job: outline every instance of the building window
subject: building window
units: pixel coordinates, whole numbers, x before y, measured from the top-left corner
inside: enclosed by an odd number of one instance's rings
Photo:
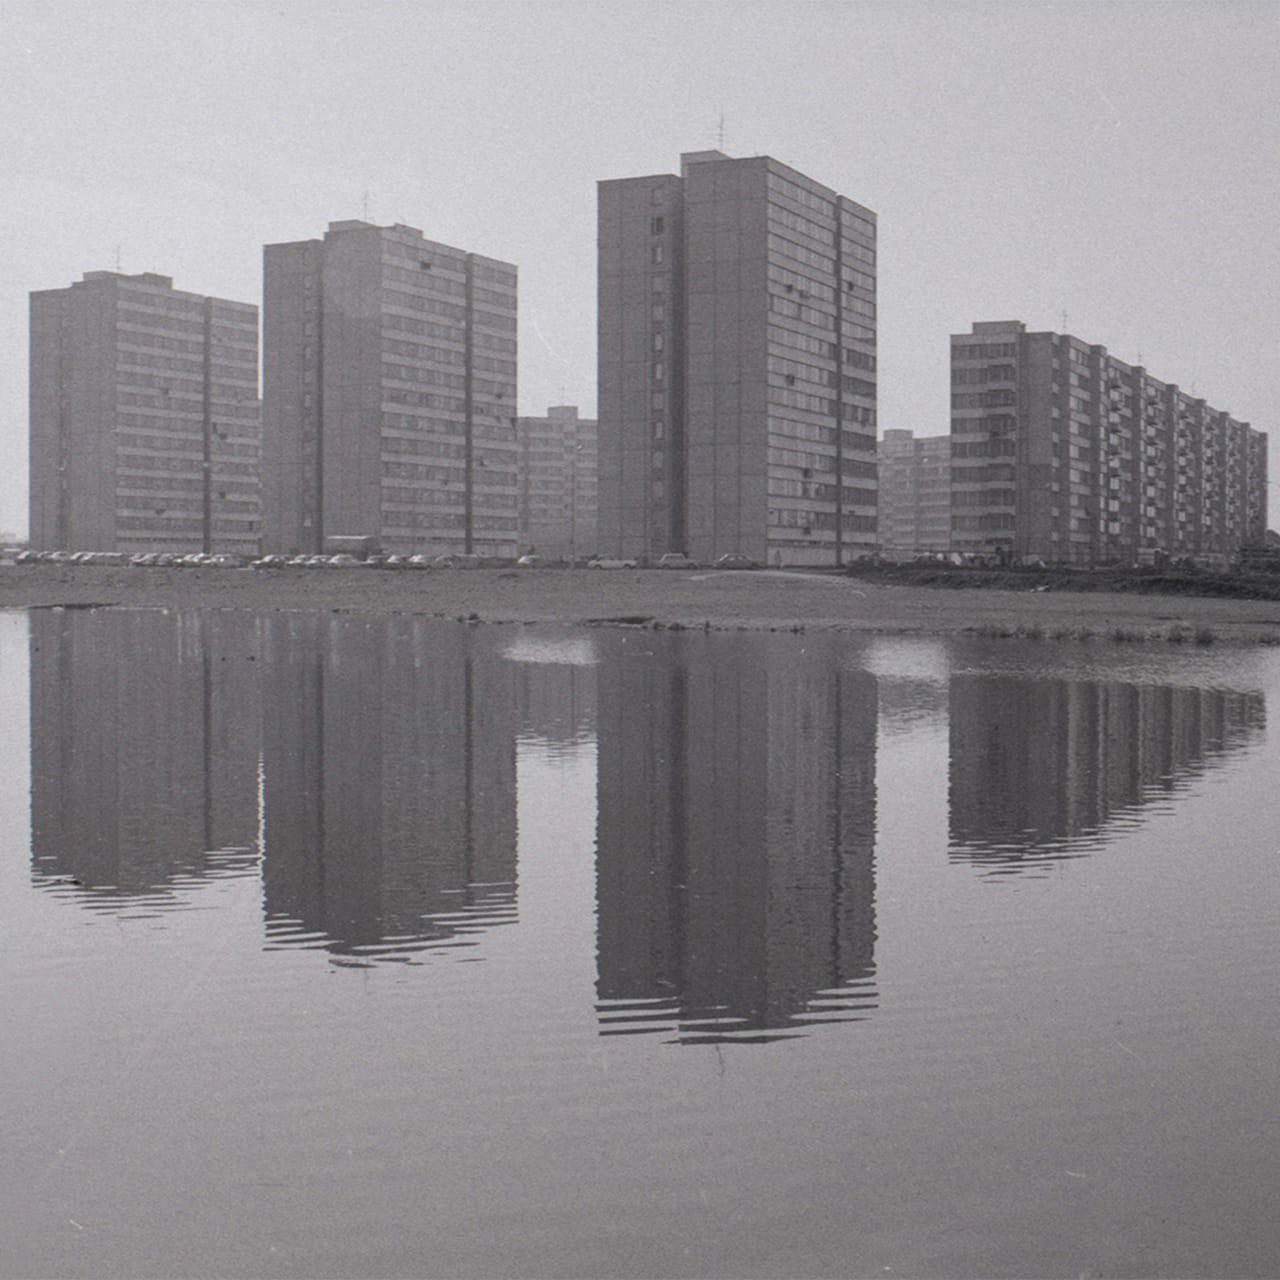
[[[653,349],[656,351],[662,351],[664,348],[664,336],[662,332],[655,332],[653,335]]]
[[[664,245],[660,243],[652,245],[651,258],[652,263],[656,265],[664,263]]]
[[[664,229],[664,219],[661,215],[651,218],[650,228],[651,234],[658,235],[663,233]]]

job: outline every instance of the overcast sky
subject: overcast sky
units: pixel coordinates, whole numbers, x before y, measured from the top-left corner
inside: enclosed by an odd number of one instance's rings
[[[0,531],[26,530],[27,293],[66,286],[92,269],[172,275],[176,288],[261,304],[261,245],[321,236],[330,220],[363,217],[418,226],[428,238],[512,262],[520,268],[520,407],[528,415],[562,402],[595,412],[595,181],[678,170],[680,152],[718,147],[733,156],[770,154],[879,213],[880,424],[932,435],[948,431],[948,337],[979,319],[1020,319],[1036,330],[1066,329],[1272,433],[1271,476],[1280,481],[1280,0],[1065,0],[701,2],[618,0],[240,2],[0,0],[0,134],[4,166],[0,205],[6,266],[0,316]]]

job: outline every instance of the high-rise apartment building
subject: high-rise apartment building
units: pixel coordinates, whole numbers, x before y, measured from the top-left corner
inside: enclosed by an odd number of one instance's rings
[[[734,551],[768,563],[831,565],[874,547],[876,535],[876,218],[873,212],[769,157],[733,159],[713,150],[683,155],[681,173],[600,182],[598,236],[599,336],[600,543],[605,552],[642,558],[680,550],[703,562]]]
[[[954,550],[1063,563],[1158,563],[1168,557],[1222,565],[1246,545],[1262,543],[1266,530],[1267,436],[1180,389],[1071,335],[1027,331],[1021,321],[974,323],[971,333],[951,337],[952,542]]]
[[[508,264],[429,241],[415,227],[334,221],[322,240],[267,245],[264,252],[264,433],[263,478],[266,551],[319,552],[330,535],[378,536],[386,550],[514,555],[517,543],[516,430],[517,270]]]
[[[576,406],[552,406],[545,417],[521,417],[518,421],[520,494],[520,548],[553,559],[573,560],[597,552],[597,422],[579,417]]]
[[[258,359],[258,312],[252,305],[175,290],[170,277],[93,270],[68,288],[35,292],[30,297],[30,541],[36,549],[256,553],[260,539]]]
[[[898,555],[945,552],[951,548],[951,442],[949,436],[915,437],[909,429],[891,429],[884,432],[879,444],[878,461],[879,500],[878,513],[879,548],[883,553]]]

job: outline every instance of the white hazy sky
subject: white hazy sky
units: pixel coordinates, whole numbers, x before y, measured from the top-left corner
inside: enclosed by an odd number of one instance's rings
[[[321,236],[330,220],[359,217],[418,226],[429,238],[516,263],[520,269],[520,412],[568,402],[595,413],[595,181],[678,170],[680,152],[718,146],[735,157],[768,153],[877,211],[880,225],[880,424],[932,435],[949,429],[948,337],[978,319],[1018,318],[1039,329],[1066,329],[1272,433],[1271,476],[1280,481],[1280,175],[1280,0],[952,0],[767,0],[330,1],[174,0],[0,0],[0,222],[6,254],[0,310],[0,531],[26,530],[27,293],[66,286],[89,270],[160,271],[180,289],[260,303],[262,244]]]

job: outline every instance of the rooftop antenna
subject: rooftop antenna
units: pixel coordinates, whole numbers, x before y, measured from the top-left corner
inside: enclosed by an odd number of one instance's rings
[[[1061,314],[1062,333],[1066,333],[1068,328],[1068,312],[1064,309]]]
[[[720,111],[718,120],[717,141],[717,149],[723,151],[725,143],[725,120],[723,110]]]

